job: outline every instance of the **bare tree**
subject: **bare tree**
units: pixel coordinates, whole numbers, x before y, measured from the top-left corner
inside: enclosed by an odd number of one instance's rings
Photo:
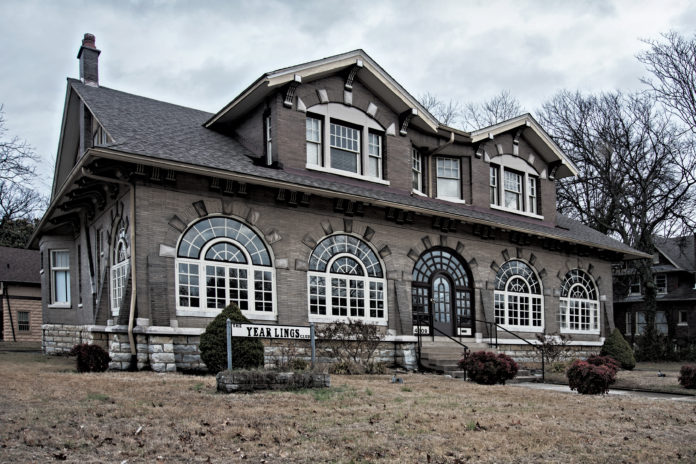
[[[38,161],[38,157],[31,146],[16,137],[7,138],[7,133],[2,105],[0,105],[0,236],[17,235],[13,231],[18,224],[22,224],[21,230],[26,230],[25,223],[33,223],[31,221],[41,210],[45,203],[41,195],[31,187],[35,174],[35,166]],[[13,239],[12,244],[17,244]]]
[[[463,113],[463,122],[466,130],[474,130],[493,125],[520,115],[524,112],[520,103],[516,98],[512,96],[508,90],[503,90],[497,95],[488,100],[480,103],[470,103],[465,106]]]
[[[561,180],[557,185],[557,194],[560,211],[607,234],[616,236],[626,243],[648,254],[655,253],[654,234],[669,235],[694,227],[692,213],[696,205],[696,161],[693,137],[686,135],[659,103],[646,94],[625,95],[619,92],[585,96],[565,91],[558,94],[543,106],[540,121],[579,169],[581,176]],[[657,337],[654,327],[656,290],[652,273],[652,263],[650,259],[637,261],[634,266],[645,290],[644,301],[646,312],[647,331],[641,341],[644,350],[656,353]]]
[[[446,103],[434,94],[427,92],[420,97],[420,103],[434,116],[444,125],[452,127],[456,127],[462,114],[462,108],[460,103],[451,99]]]
[[[671,32],[662,35],[662,40],[643,40],[651,48],[637,56],[638,60],[645,65],[648,71],[652,74],[652,78],[645,78],[641,81],[648,85],[650,91],[670,112],[678,117],[687,127],[691,132],[696,133],[696,36],[688,39],[675,32]]]

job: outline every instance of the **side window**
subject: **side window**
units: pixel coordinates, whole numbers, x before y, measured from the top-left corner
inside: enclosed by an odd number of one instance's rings
[[[489,179],[490,203],[491,207],[530,216],[541,216],[540,185],[540,179],[536,170],[524,161],[511,155],[501,155],[493,159],[489,167]]]
[[[62,304],[69,305],[71,301],[70,292],[70,256],[68,250],[52,250],[50,253],[51,287],[51,304]]]
[[[271,118],[270,114],[265,117],[264,128],[265,126],[265,141],[266,163],[267,165],[271,165],[273,161],[272,154],[272,131]]]
[[[417,192],[423,193],[423,182],[422,155],[414,148],[412,148],[412,189]]]
[[[306,142],[307,164],[314,166],[323,166],[322,157],[322,121],[317,118],[308,116],[306,119]]]

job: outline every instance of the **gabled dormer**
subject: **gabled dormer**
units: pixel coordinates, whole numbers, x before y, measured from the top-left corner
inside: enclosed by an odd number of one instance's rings
[[[491,209],[553,222],[556,207],[555,180],[560,178],[578,175],[578,170],[551,138],[534,119],[529,113],[470,133],[475,151],[475,157],[487,165],[487,197],[480,205],[487,204]]]

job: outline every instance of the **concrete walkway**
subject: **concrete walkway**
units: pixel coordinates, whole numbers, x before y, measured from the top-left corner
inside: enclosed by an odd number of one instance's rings
[[[667,400],[696,403],[696,396],[682,395],[678,395],[666,393],[620,390],[610,389],[608,395],[615,396],[631,396],[640,397],[658,400]],[[565,393],[578,394],[576,391],[572,391],[568,386],[555,384],[531,383],[518,383],[509,385],[541,390],[547,390]]]

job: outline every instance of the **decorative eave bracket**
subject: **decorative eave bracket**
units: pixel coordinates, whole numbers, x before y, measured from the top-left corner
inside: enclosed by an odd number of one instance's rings
[[[345,85],[345,90],[352,91],[353,85],[354,80],[358,72],[362,69],[364,65],[362,60],[357,60],[355,64],[350,69],[346,78]]]
[[[288,84],[283,104],[286,107],[291,108],[293,104],[294,97],[297,87],[301,84],[302,80],[301,75],[295,74],[292,81]]]
[[[410,108],[410,109],[400,114],[399,119],[400,130],[399,132],[401,136],[406,136],[408,132],[408,127],[410,122],[412,118],[418,115],[418,110],[415,108]]]

